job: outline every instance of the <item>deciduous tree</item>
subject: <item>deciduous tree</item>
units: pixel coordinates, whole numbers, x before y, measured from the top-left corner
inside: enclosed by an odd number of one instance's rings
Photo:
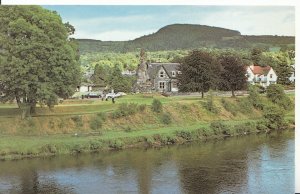
[[[24,107],[24,117],[27,112],[35,113],[35,108],[37,103],[45,104],[50,107],[54,105],[58,97],[66,98],[73,93],[80,79],[78,75],[80,71],[78,60],[79,60],[76,43],[67,37],[74,32],[74,28],[70,24],[64,25],[62,22],[61,17],[54,12],[44,9],[39,6],[0,6],[0,90],[3,94],[0,101],[7,101],[13,99],[17,100],[19,107]]]

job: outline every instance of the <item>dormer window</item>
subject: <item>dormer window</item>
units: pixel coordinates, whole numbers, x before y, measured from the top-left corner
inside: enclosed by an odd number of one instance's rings
[[[172,71],[172,77],[175,77],[176,76],[176,72],[174,71]]]
[[[160,71],[160,77],[163,78],[164,76],[164,72],[162,71]]]
[[[274,77],[272,76],[274,75],[270,74],[270,78]]]

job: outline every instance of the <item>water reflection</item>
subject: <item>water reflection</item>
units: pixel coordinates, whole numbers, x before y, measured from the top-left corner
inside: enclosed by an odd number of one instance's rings
[[[269,136],[253,136],[238,138],[232,138],[222,141],[216,141],[205,143],[195,143],[184,145],[167,147],[160,149],[151,149],[145,150],[139,149],[114,152],[105,152],[94,154],[87,154],[76,156],[69,156],[17,161],[0,161],[0,193],[118,193],[294,193],[294,132],[289,132],[282,134],[273,134]]]

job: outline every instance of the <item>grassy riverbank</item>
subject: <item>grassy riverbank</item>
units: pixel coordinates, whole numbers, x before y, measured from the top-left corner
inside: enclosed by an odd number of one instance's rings
[[[168,144],[182,143],[187,141],[198,140],[203,140],[211,138],[220,138],[226,136],[242,135],[252,133],[265,132],[265,129],[260,126],[259,122],[262,117],[262,112],[251,105],[246,97],[233,98],[225,97],[227,98],[215,97],[213,100],[217,111],[211,111],[206,108],[207,99],[201,99],[198,97],[165,97],[157,95],[130,95],[116,100],[118,101],[113,105],[110,101],[92,100],[69,100],[51,110],[51,111],[46,108],[38,108],[36,116],[23,120],[20,119],[19,112],[15,104],[5,104],[0,106],[0,159],[12,159],[60,154],[65,154],[96,151],[106,149],[121,149],[130,147],[157,146]],[[158,113],[154,112],[151,108],[151,104],[154,98],[161,100],[164,109]],[[286,119],[290,124],[294,124],[294,109],[287,113]]]

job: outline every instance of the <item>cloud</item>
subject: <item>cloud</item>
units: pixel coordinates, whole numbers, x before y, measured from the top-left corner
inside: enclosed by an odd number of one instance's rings
[[[110,41],[112,40],[117,41],[132,40],[138,37],[152,33],[156,31],[157,30],[138,31],[119,30],[114,30],[112,31],[108,31],[97,33],[92,33],[88,31],[84,31],[76,33],[75,34],[73,37],[78,38],[84,39],[88,38],[91,39],[95,39],[105,41]]]

